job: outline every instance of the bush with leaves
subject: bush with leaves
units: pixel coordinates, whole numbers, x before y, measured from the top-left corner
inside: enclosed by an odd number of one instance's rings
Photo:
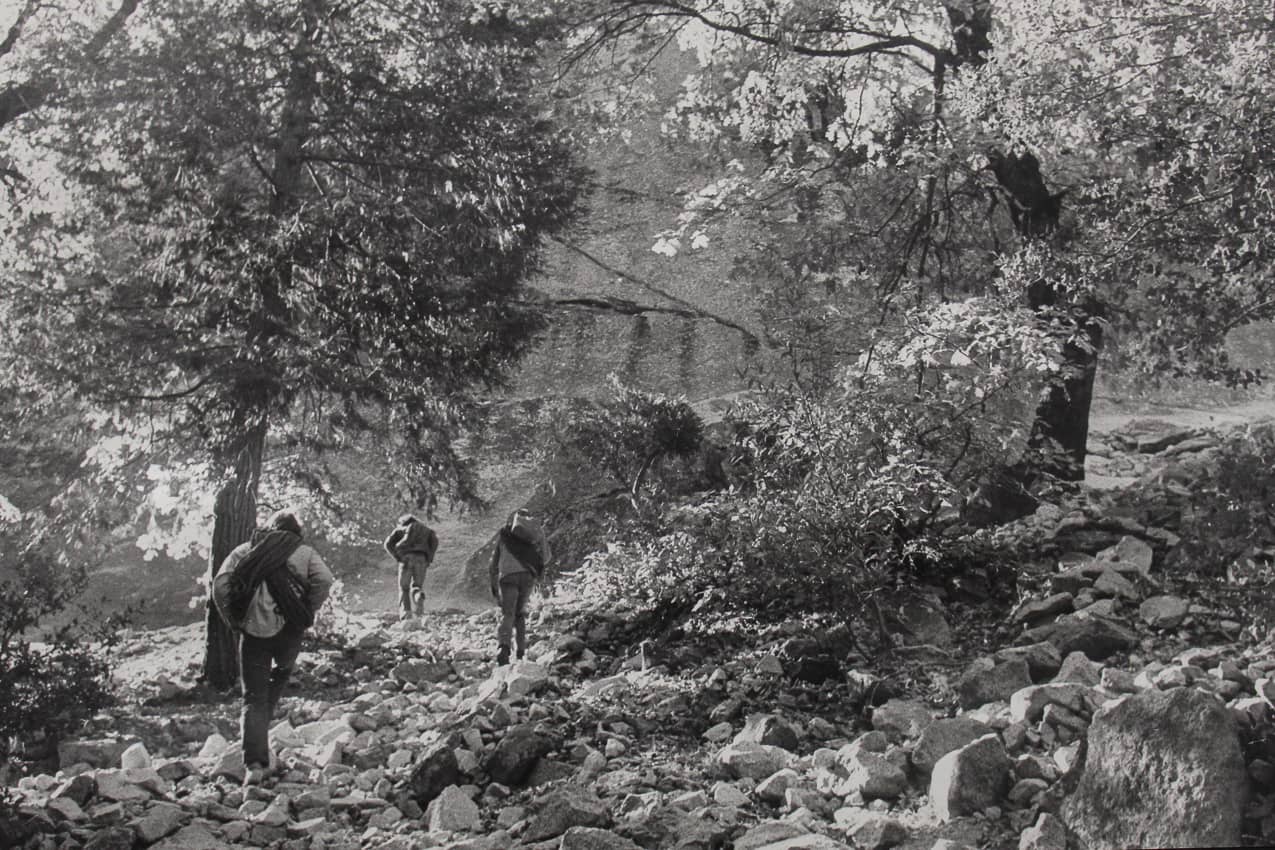
[[[687,402],[627,386],[612,377],[612,396],[603,401],[550,413],[546,429],[548,454],[556,455],[560,462],[590,470],[595,479],[599,472],[624,491],[636,502],[664,461],[674,458],[689,458],[699,450],[703,437],[703,423]]]
[[[999,557],[988,539],[956,526],[957,505],[980,471],[1016,437],[1012,420],[991,404],[981,409],[955,407],[952,394],[904,392],[880,382],[865,388],[847,384],[834,393],[777,392],[736,412],[730,487],[666,512],[658,523],[631,527],[627,538],[594,555],[571,583],[583,599],[627,598],[650,610],[666,609],[699,618],[702,626],[742,617],[758,621],[777,621],[799,613],[831,613],[861,639],[865,623],[880,632],[882,598],[921,579]]]
[[[1200,464],[1190,483],[1170,480],[1164,482],[1167,492],[1165,500],[1178,502],[1181,507],[1180,529],[1181,543],[1171,553],[1171,566],[1186,567],[1203,575],[1219,575],[1227,571],[1255,574],[1275,560],[1275,425],[1261,424],[1236,430],[1222,442],[1211,462]],[[1275,579],[1274,571],[1267,576],[1267,580]]]
[[[5,552],[0,557],[0,755],[18,755],[10,751],[21,734],[62,732],[78,719],[110,702],[109,667],[102,648],[113,643],[123,620],[116,618],[83,618],[73,602],[88,580],[84,567],[70,565],[38,549],[20,547],[10,525],[9,531],[0,530],[0,544]]]

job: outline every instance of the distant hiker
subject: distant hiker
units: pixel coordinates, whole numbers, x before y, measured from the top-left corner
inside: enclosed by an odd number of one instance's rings
[[[213,580],[212,596],[215,604],[225,622],[239,633],[239,657],[243,698],[241,729],[246,784],[259,784],[273,768],[274,759],[268,740],[268,726],[300,651],[302,635],[328,596],[334,576],[313,548],[302,543],[302,528],[294,512],[283,510],[274,513],[263,528],[256,530],[249,542],[240,545],[227,556]]]
[[[511,637],[516,633],[516,658],[523,659],[526,649],[526,608],[532,586],[542,575],[552,554],[545,533],[533,514],[524,508],[513,513],[499,532],[489,569],[491,591],[501,609],[501,617],[497,635],[499,648],[496,664],[503,665],[510,662]]]
[[[433,559],[438,545],[438,538],[435,532],[413,515],[405,514],[399,518],[398,524],[384,542],[384,548],[399,564],[398,578],[400,593],[399,599],[400,621],[424,613],[424,593],[423,586],[427,570]]]

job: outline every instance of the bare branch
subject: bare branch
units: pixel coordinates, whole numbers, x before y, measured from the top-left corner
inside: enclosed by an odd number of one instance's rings
[[[611,274],[615,275],[679,306],[683,312],[677,314],[710,321],[737,331],[750,341],[756,343],[760,342],[757,335],[742,325],[724,317],[709,312],[651,283],[610,265],[578,246],[559,237],[552,237],[554,241]],[[651,308],[640,312],[677,312],[668,308]],[[611,303],[625,303],[617,300]]]

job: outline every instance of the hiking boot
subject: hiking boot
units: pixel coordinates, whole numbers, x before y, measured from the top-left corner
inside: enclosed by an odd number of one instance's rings
[[[267,776],[267,768],[257,765],[248,768],[246,772],[242,783],[244,787],[253,786],[257,786],[263,784]]]
[[[501,646],[499,649],[496,660],[497,666],[503,666],[508,664],[510,659],[510,649],[506,646]]]

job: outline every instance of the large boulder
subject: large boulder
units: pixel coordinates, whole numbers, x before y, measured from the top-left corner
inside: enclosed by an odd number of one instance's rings
[[[1096,712],[1088,733],[1087,754],[1077,788],[1062,808],[1063,819],[1073,832],[1091,847],[1210,847],[1239,845],[1248,781],[1235,722],[1225,706],[1213,696],[1187,687],[1164,691],[1146,691],[1111,704]]]

